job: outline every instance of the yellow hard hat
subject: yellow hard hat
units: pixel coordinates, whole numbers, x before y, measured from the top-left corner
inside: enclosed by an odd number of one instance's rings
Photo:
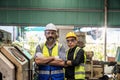
[[[73,32],[69,32],[66,34],[66,38],[73,37],[75,37],[77,40],[77,37],[75,33]]]

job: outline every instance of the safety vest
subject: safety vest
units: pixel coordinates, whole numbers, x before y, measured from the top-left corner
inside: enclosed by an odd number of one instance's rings
[[[86,55],[84,53],[84,63],[82,63],[78,66],[75,66],[75,77],[74,75],[75,79],[85,79],[85,67],[86,59]],[[74,57],[74,60],[77,54],[80,49],[80,47],[77,47],[75,50],[73,59]],[[67,54],[68,56],[68,53]]]
[[[40,65],[39,68],[39,80],[49,80],[50,77],[52,80],[64,80],[64,78],[63,67],[59,66],[55,66],[45,65]],[[58,43],[56,43],[54,47],[53,46],[51,56],[59,56],[58,51],[59,53],[58,47]],[[45,44],[44,45],[42,49],[42,52],[45,57],[49,57],[50,55],[49,50]]]

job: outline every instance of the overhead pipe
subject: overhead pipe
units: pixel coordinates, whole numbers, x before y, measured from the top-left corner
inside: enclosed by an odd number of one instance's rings
[[[8,7],[0,7],[0,10],[25,10],[30,11],[28,10],[39,11],[64,11],[69,12],[67,11],[76,12],[103,12],[103,10],[101,9],[87,9],[73,8],[22,8]],[[107,10],[107,12],[120,12],[120,9],[115,9],[117,10],[113,9],[109,9],[111,10]]]
[[[24,11],[28,10],[29,12],[29,10],[36,11],[58,11],[71,12],[103,12],[103,10],[101,9],[86,9],[72,8],[11,8],[13,7],[9,8],[11,7],[5,7],[7,8],[4,7],[2,8],[0,8],[0,10],[26,10]]]

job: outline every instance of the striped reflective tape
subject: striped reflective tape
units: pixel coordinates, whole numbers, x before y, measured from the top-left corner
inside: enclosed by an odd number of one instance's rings
[[[51,71],[45,71],[41,70],[37,72],[40,74],[51,74],[49,73],[54,74],[58,74],[63,73],[63,70],[56,70],[49,72]]]
[[[85,72],[75,72],[75,74],[85,74]]]
[[[51,71],[51,74],[58,74],[63,73],[63,70],[54,70],[56,71]]]

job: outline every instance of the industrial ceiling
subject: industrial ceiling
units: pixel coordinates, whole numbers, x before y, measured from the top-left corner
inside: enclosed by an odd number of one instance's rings
[[[109,27],[119,27],[120,25],[120,0],[0,0],[0,25],[10,25],[33,26],[38,26],[45,25],[50,22],[51,22],[58,25],[66,25],[83,26],[94,26],[101,27],[105,25],[105,24]]]

